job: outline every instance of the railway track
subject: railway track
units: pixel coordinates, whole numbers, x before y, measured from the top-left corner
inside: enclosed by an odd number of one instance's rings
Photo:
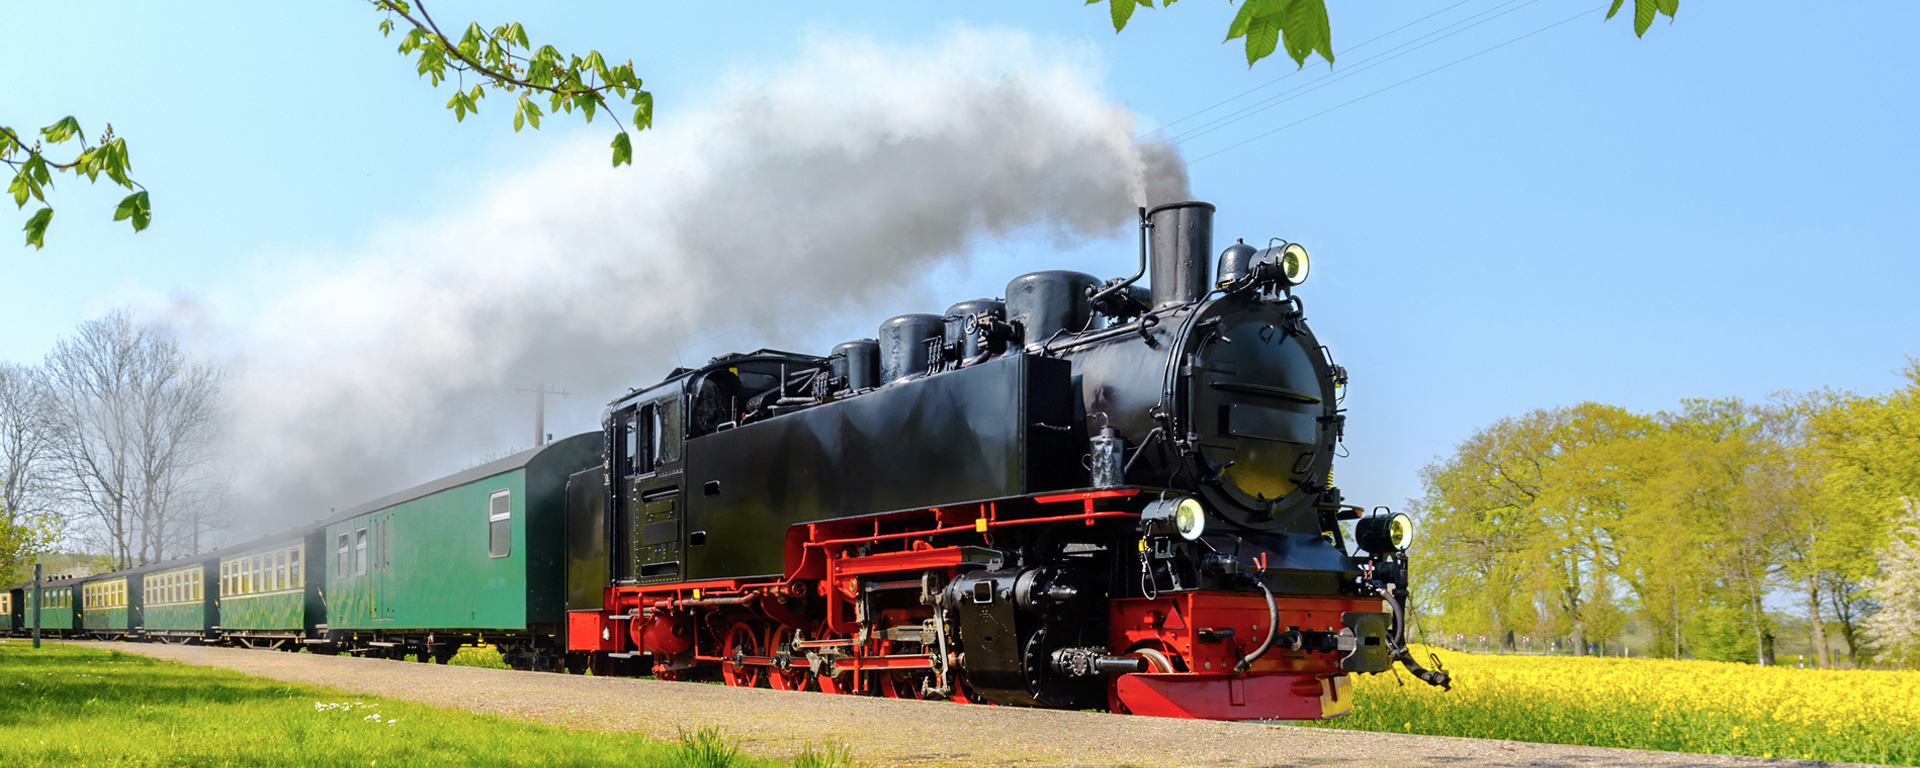
[[[1835,765],[1826,763],[1345,731],[1263,724],[1183,720],[752,689],[640,679],[591,677],[211,647],[124,643],[74,642],[78,645],[134,653],[159,659],[231,669],[251,675],[576,728],[636,732],[671,740],[680,729],[717,724],[749,752],[770,757],[790,757],[808,742],[844,741],[861,761],[873,766],[1014,766],[1023,768],[1243,766],[1265,768],[1272,766],[1446,766],[1453,768],[1541,766],[1738,766]]]

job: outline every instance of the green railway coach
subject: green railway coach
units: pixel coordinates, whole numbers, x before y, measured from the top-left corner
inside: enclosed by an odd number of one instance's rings
[[[129,579],[125,574],[86,578],[79,584],[80,596],[80,612],[78,618],[84,635],[103,640],[124,639],[136,625],[134,603],[129,592]]]
[[[593,432],[570,437],[351,509],[325,524],[320,538],[327,550],[324,594],[328,639],[340,648],[396,659],[412,654],[445,662],[464,644],[491,643],[499,646],[510,664],[522,668],[553,668],[560,658],[554,632],[564,619],[564,529],[569,475],[601,465],[602,433]]]
[[[36,592],[31,583],[24,585],[23,592],[26,598],[23,629],[30,631],[34,626],[34,614],[38,614],[39,626],[43,635],[55,637],[66,637],[80,634],[76,617],[78,612],[74,604],[75,579],[58,579],[54,580],[43,580],[41,588]]]
[[[16,589],[10,589],[4,592],[0,592],[0,636],[13,634],[21,625],[17,611],[17,596],[20,591]]]
[[[232,642],[251,648],[292,649],[314,634],[318,622],[317,597],[310,574],[311,562],[308,537],[303,532],[275,537],[223,552],[217,560],[218,596],[218,631]]]
[[[139,575],[140,634],[172,644],[211,639],[213,628],[219,623],[216,605],[217,591],[211,588],[220,561],[213,559],[182,563],[171,563],[154,566]]]

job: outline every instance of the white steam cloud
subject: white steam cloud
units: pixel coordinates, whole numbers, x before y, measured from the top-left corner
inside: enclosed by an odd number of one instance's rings
[[[577,403],[598,406],[630,387],[656,381],[677,363],[700,364],[683,349],[718,327],[732,327],[754,347],[792,343],[825,319],[915,286],[933,266],[967,259],[969,244],[996,233],[1078,240],[1115,235],[1132,219],[1134,206],[1186,197],[1185,169],[1170,147],[1136,142],[1134,116],[1100,94],[1092,68],[1047,52],[1023,35],[961,30],[929,43],[896,47],[849,40],[814,42],[796,63],[733,78],[704,108],[663,114],[658,129],[636,135],[633,168],[608,169],[604,130],[590,130],[564,152],[507,178],[438,219],[381,233],[366,252],[312,274],[227,341],[236,347],[231,455],[240,458],[237,506],[254,528],[308,519],[456,469],[504,446],[528,446],[529,398],[512,390],[539,381],[565,383]]]

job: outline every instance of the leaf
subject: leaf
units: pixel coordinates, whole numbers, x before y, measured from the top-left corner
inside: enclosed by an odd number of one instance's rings
[[[517,133],[524,127],[524,110],[526,102],[525,97],[521,97],[515,109],[513,119],[514,129]]]
[[[1230,24],[1227,36],[1223,42],[1243,37],[1246,33],[1256,15],[1261,11],[1260,6],[1265,4],[1260,0],[1244,0],[1235,18]]]
[[[48,164],[42,155],[35,152],[22,167],[22,173],[29,174],[35,185],[36,189],[35,196],[40,197],[37,189],[38,185],[51,184],[51,178]]]
[[[1250,67],[1259,60],[1271,54],[1276,48],[1280,38],[1282,17],[1278,14],[1269,14],[1255,17],[1250,23],[1246,31],[1245,49],[1248,63]]]
[[[53,210],[49,207],[38,210],[29,220],[23,228],[26,233],[26,243],[38,249],[44,246],[44,234],[53,215]]]
[[[1304,66],[1305,59],[1316,50],[1331,64],[1334,59],[1330,42],[1330,27],[1324,0],[1292,0],[1287,6],[1282,26],[1288,54],[1300,66]]]
[[[641,90],[636,92],[632,102],[636,107],[633,120],[637,130],[644,130],[651,127],[652,116],[654,105],[652,94],[647,91]]]
[[[1117,33],[1123,30],[1131,16],[1136,6],[1135,0],[1109,0],[1110,12],[1111,19]]]
[[[23,207],[27,199],[31,196],[38,197],[37,192],[31,189],[33,181],[30,175],[23,171],[16,174],[14,178],[9,184],[8,193],[14,196],[17,207]]]
[[[1673,18],[1677,12],[1677,8],[1679,0],[1658,0],[1658,8],[1660,12]]]
[[[135,232],[144,230],[150,224],[150,205],[147,191],[142,190],[123,199],[116,210],[114,221],[131,218]]]
[[[1636,36],[1643,36],[1645,31],[1649,28],[1656,14],[1657,6],[1654,0],[1635,0],[1635,10],[1634,27]]]
[[[1626,0],[1612,0],[1611,6],[1606,14],[1605,19],[1610,19],[1614,17],[1623,5]]]
[[[631,165],[631,155],[632,151],[629,136],[626,132],[620,132],[614,138],[611,145],[613,152],[612,164],[615,168],[623,164]]]
[[[522,95],[520,102],[527,121],[535,130],[539,128],[539,119],[542,114],[537,105],[526,97]]]
[[[82,134],[81,127],[73,116],[68,116],[50,126],[44,128],[40,131],[49,143],[61,143],[75,135]]]

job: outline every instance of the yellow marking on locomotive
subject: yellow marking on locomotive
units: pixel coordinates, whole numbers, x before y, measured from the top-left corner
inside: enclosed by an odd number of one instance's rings
[[[984,517],[975,519],[974,524],[975,532],[983,533],[987,532],[989,525],[989,521]]]

